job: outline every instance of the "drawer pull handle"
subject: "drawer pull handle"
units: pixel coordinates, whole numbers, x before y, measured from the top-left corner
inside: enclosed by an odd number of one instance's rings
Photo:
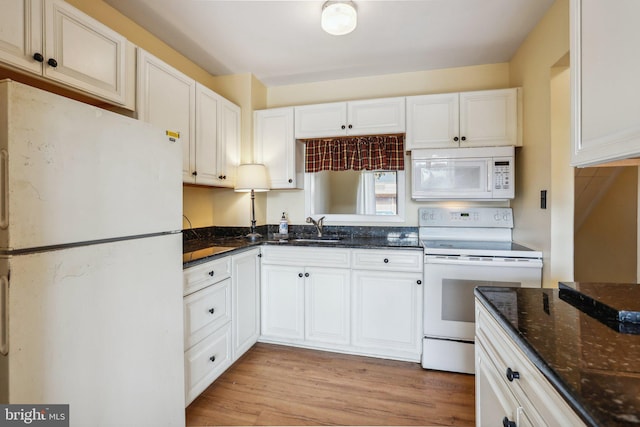
[[[215,310],[215,308],[211,308],[207,311],[211,314],[214,314]]]
[[[383,261],[385,262],[383,263],[389,263],[389,259],[387,258],[386,257]]]
[[[503,420],[502,425],[503,423],[503,427],[517,427],[517,425],[515,421],[512,421],[510,420],[506,417],[504,417]]]
[[[215,362],[216,359],[215,354],[214,356],[212,356],[208,359],[212,362]]]
[[[215,272],[213,271],[209,271],[208,274],[212,277],[213,277]]]
[[[509,381],[512,382],[513,382],[514,379],[520,379],[520,375],[518,371],[514,371],[509,367],[508,367],[506,372],[506,376]]]

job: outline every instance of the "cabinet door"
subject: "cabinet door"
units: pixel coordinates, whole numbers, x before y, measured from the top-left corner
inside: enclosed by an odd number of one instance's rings
[[[195,97],[196,102],[195,109],[195,170],[195,183],[205,185],[215,185],[217,182],[217,169],[216,164],[217,160],[218,132],[218,111],[221,97],[214,92],[197,82],[194,90],[196,90]]]
[[[397,97],[395,98],[375,99],[371,100],[353,101],[347,103],[347,135],[364,135],[387,134],[404,133],[406,125],[405,120],[405,97]]]
[[[343,136],[347,134],[347,104],[343,102],[332,103],[313,105],[295,107],[295,139],[338,136]]]
[[[352,270],[352,342],[354,346],[366,349],[373,354],[400,357],[409,360],[419,361],[421,352],[422,312],[422,293],[422,274],[357,270]]]
[[[510,421],[516,422],[519,414],[518,410],[519,405],[515,397],[510,391],[499,373],[490,361],[489,357],[480,343],[476,343],[475,347],[476,351],[476,389],[475,393],[476,397],[476,425],[481,427],[484,426],[498,426],[502,424],[505,417]]]
[[[637,18],[640,14],[640,3],[636,0],[619,0],[608,2],[597,0],[571,0],[571,45],[573,149],[572,154],[572,165],[579,166],[591,165],[640,155],[640,84],[638,80],[640,73],[640,56],[636,54],[640,37],[640,28],[637,24]]]
[[[407,118],[406,141],[406,150],[425,148],[444,148],[459,147],[459,117],[458,92],[448,94],[441,94],[406,97]]]
[[[255,344],[260,334],[260,291],[259,287],[260,281],[260,250],[256,249],[232,256],[232,268],[233,272],[232,285],[233,315],[233,357],[235,361]]]
[[[234,104],[221,97],[218,118],[219,133],[217,154],[218,156],[217,166],[216,185],[223,187],[233,188],[235,184],[235,178],[236,168],[239,163],[240,147],[240,108]]]
[[[265,164],[269,175],[271,189],[303,188],[303,171],[304,155],[302,143],[296,143],[294,136],[294,111],[293,107],[282,108],[254,111],[254,161]]]
[[[45,31],[44,76],[120,104],[126,104],[125,60],[126,38],[60,0],[45,0]],[[51,58],[58,65],[52,65]]]
[[[350,271],[346,269],[320,268],[305,268],[305,340],[310,341],[338,344],[350,344]]]
[[[183,163],[183,181],[187,183],[195,183],[195,155],[195,145],[192,140],[195,124],[195,81],[142,49],[138,48],[137,105],[138,118],[155,126],[177,134],[182,145]]]
[[[518,89],[509,89],[460,93],[460,147],[482,146],[519,145],[518,106]]]
[[[0,61],[8,64],[41,75],[43,65],[32,57],[35,53],[43,54],[42,37],[42,13],[43,9],[42,0],[3,0],[0,16]]]
[[[285,342],[304,339],[304,273],[302,268],[276,265],[263,265],[261,277],[261,331],[264,338]]]

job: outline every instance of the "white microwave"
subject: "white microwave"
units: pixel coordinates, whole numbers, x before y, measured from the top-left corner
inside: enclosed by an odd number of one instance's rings
[[[420,149],[411,151],[412,199],[417,200],[505,200],[514,198],[515,172],[514,146],[502,146],[500,147],[480,147],[441,149]]]

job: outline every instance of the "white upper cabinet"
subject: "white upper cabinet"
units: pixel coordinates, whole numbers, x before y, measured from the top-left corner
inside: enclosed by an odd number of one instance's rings
[[[593,165],[610,161],[640,156],[640,80],[640,57],[637,53],[640,30],[636,22],[640,12],[640,2],[633,0],[604,1],[600,0],[571,0],[571,51],[572,95],[572,165],[577,166]]]
[[[304,144],[296,143],[294,135],[294,108],[290,107],[254,111],[254,156],[255,162],[266,164],[270,182],[270,189],[282,189],[303,188],[304,178]]]
[[[407,110],[406,149],[468,147],[510,145],[521,146],[520,90],[516,88],[506,89],[443,94],[412,96],[406,98]]]
[[[233,187],[235,182],[235,168],[239,161],[240,127],[240,108],[214,92],[139,47],[138,51],[137,104],[138,118],[165,130],[169,136],[181,141],[183,154],[183,183],[211,186]]]
[[[133,108],[133,96],[127,96],[127,71],[133,73],[135,68],[133,61],[128,60],[126,39],[119,34],[61,0],[3,0],[2,9],[0,16],[0,61],[15,68],[40,75],[48,79],[87,93],[107,101],[130,108]]]
[[[183,182],[196,183],[195,165],[196,153],[193,139],[195,124],[195,81],[147,52],[138,48],[137,104],[138,119],[145,121],[165,130],[182,144],[183,162]]]
[[[295,139],[352,135],[366,135],[404,133],[405,129],[405,97],[389,98],[300,106],[295,107]]]

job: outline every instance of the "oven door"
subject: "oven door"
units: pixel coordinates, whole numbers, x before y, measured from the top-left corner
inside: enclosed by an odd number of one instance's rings
[[[542,261],[538,259],[520,259],[477,257],[459,257],[427,255],[425,259],[424,278],[424,314],[423,319],[424,335],[428,337],[473,342],[475,333],[474,324],[474,287],[479,286],[522,287],[541,287],[541,277]]]

